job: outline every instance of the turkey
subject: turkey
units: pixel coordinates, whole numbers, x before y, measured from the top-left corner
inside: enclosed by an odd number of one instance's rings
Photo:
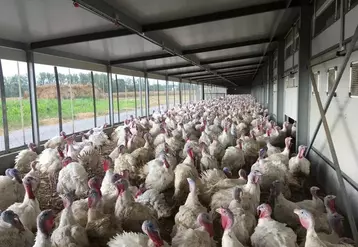
[[[148,207],[135,201],[131,193],[128,188],[129,186],[127,179],[120,179],[115,182],[118,192],[118,197],[115,205],[115,209],[114,214],[118,222],[122,222],[123,228],[125,231],[129,231],[140,232],[141,226],[146,219],[150,219],[153,223],[157,221],[157,215],[155,211]]]
[[[34,246],[34,241],[35,237],[33,233],[23,225],[18,215],[11,210],[7,210],[1,213],[0,226],[0,240],[1,238],[0,247],[29,247]]]
[[[27,177],[23,182],[26,192],[26,194],[22,203],[15,203],[10,206],[9,206],[7,210],[11,210],[12,211],[16,214],[18,215],[19,219],[25,227],[31,231],[35,232],[37,227],[37,217],[40,213],[41,212],[40,208],[39,203],[34,193],[33,188],[34,179],[31,177]]]
[[[232,229],[234,222],[234,216],[230,209],[221,207],[216,210],[221,216],[221,223],[224,230],[224,233],[222,237],[222,247],[242,247],[244,246],[237,238],[232,230]]]
[[[125,232],[122,234],[118,234],[113,238],[106,244],[110,247],[147,247],[169,247],[168,243],[167,243],[161,238],[158,227],[157,228],[156,224],[148,220],[145,220],[142,225],[142,230],[146,235],[139,233],[129,232]]]
[[[209,152],[207,145],[205,143],[201,143],[200,145],[202,150],[202,156],[200,160],[200,167],[201,171],[204,171],[208,169],[215,169],[219,168],[218,166],[218,162],[215,156],[212,156]]]
[[[159,219],[161,218],[170,217],[172,209],[173,208],[169,206],[165,200],[164,194],[159,192],[155,189],[146,189],[144,184],[141,184],[135,196],[135,201],[147,206],[156,211]]]
[[[37,156],[36,149],[36,145],[33,143],[29,143],[28,145],[28,149],[23,150],[19,152],[19,153],[15,158],[15,166],[14,168],[18,170],[20,172],[24,174],[29,172],[31,168],[30,165],[31,162],[36,160]]]
[[[186,198],[188,193],[189,193],[189,188],[187,178],[190,178],[194,180],[198,180],[199,179],[199,175],[197,170],[195,166],[194,160],[195,158],[193,150],[190,147],[187,152],[188,152],[188,155],[183,162],[178,165],[177,166],[174,171],[175,178],[174,181],[174,185],[175,189],[173,197],[175,198],[176,202],[181,204],[185,199]]]
[[[73,161],[70,157],[66,157],[63,161],[63,167],[59,174],[58,180],[57,187],[56,191],[60,194],[65,194],[69,192],[74,191],[75,195],[79,197],[85,196],[87,194],[88,186],[87,187],[88,179],[88,175],[86,171],[83,166],[79,163]]]
[[[45,149],[50,148],[55,149],[59,147],[62,149],[64,148],[66,141],[66,133],[62,131],[61,131],[59,136],[56,136],[47,141],[44,145],[44,147]]]
[[[18,170],[13,168],[10,168],[5,171],[5,176],[0,176],[0,210],[4,210],[14,203],[23,201],[25,194],[25,190],[21,176]]]
[[[51,236],[54,226],[54,222],[55,216],[52,210],[48,209],[43,211],[38,215],[37,220],[37,229],[38,229],[33,247],[51,247],[52,245],[51,240]]]
[[[206,213],[207,209],[202,205],[198,199],[197,193],[197,189],[196,184],[194,180],[190,178],[186,178],[189,185],[190,191],[184,205],[180,206],[178,213],[175,216],[175,224],[173,228],[172,235],[173,236],[174,236],[179,232],[186,229],[190,228],[194,229],[198,227],[197,223],[197,218],[200,213]]]
[[[251,242],[253,247],[297,247],[297,237],[293,230],[284,224],[277,221],[271,218],[272,208],[267,204],[261,204],[257,209],[259,216],[259,220],[254,232],[251,236]]]
[[[193,229],[189,228],[181,231],[176,234],[172,240],[172,247],[185,247],[189,246],[204,247],[215,247],[216,243],[212,238],[214,234],[213,225],[212,221],[208,213],[200,213],[197,218],[198,224],[201,225],[199,228]]]
[[[237,146],[233,147],[228,147],[225,151],[225,153],[223,157],[222,156],[221,168],[226,167],[227,167],[233,171],[236,172],[240,169],[245,165],[245,158],[244,153],[242,149],[242,140],[238,139],[237,142]]]
[[[75,221],[72,209],[73,198],[74,196],[72,191],[61,196],[64,204],[64,209],[61,215],[60,222],[58,228],[56,228],[52,234],[51,239],[53,246],[63,247],[68,246],[80,246],[85,247],[89,246],[89,241],[86,232],[86,230]]]

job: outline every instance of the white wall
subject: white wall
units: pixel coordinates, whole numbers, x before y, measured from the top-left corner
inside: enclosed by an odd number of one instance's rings
[[[312,48],[311,50],[312,56],[316,55],[321,52],[339,43],[340,33],[340,21],[338,20],[332,25],[317,36],[312,40]],[[345,39],[346,39],[352,36],[358,23],[358,6],[356,6],[356,7],[349,11],[345,16]]]
[[[336,92],[338,96],[333,98],[329,109],[326,115],[332,135],[340,165],[343,172],[347,174],[354,181],[358,184],[358,130],[357,126],[358,122],[358,98],[350,98],[348,94],[349,90],[350,72],[350,63],[358,61],[358,52],[354,52],[345,70],[342,78]],[[324,105],[328,96],[326,95],[327,77],[327,71],[328,69],[341,64],[343,57],[340,57],[312,67],[314,72],[320,71],[319,86],[319,91],[321,99]],[[321,127],[313,146],[322,154],[331,161],[332,161],[325,134],[323,127]],[[310,125],[310,138],[312,138],[312,133],[316,127],[320,115],[318,109],[315,96],[311,94]]]
[[[297,109],[298,97],[297,99],[298,92],[298,88],[296,87],[292,88],[287,88],[285,89],[284,98],[284,114],[295,120],[297,120]]]

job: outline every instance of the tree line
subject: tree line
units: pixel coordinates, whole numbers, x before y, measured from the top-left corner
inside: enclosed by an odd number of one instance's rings
[[[21,95],[24,95],[24,93],[29,91],[28,80],[28,75],[13,75],[15,76],[5,77],[4,79],[5,89],[5,93],[6,97],[19,97],[21,87]],[[91,73],[67,74],[58,73],[58,77],[60,84],[66,84],[64,85],[73,84],[85,84],[91,85],[92,80],[91,77]],[[42,72],[36,75],[36,86],[51,85],[55,85],[56,81],[54,73]],[[132,77],[127,77],[121,78],[117,75],[118,85],[118,91],[121,92],[134,92],[135,87],[134,86]],[[108,79],[106,73],[93,73],[93,78],[95,87],[99,88],[106,93],[108,93]],[[160,91],[166,91],[166,84],[157,84],[155,79],[155,83],[149,83],[149,91],[155,91],[159,88]],[[145,85],[144,78],[135,78],[136,87],[139,87],[139,82],[143,91],[145,89]],[[117,92],[117,83],[113,78],[112,82],[113,92]]]

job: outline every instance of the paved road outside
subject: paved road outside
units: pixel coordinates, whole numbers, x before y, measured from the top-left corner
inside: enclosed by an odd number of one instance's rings
[[[27,128],[23,130],[17,130],[9,132],[9,138],[10,148],[13,148],[21,146],[30,142],[32,142],[32,128]],[[74,123],[70,122],[63,123],[63,129],[67,134],[75,132],[79,132],[93,128],[94,124],[94,119],[92,118],[86,119],[74,120]],[[59,134],[59,128],[58,124],[54,125],[46,125],[40,126],[40,140],[46,140],[51,138]],[[135,115],[135,110],[120,113],[119,120],[118,119],[118,114],[114,113],[114,122],[119,122],[129,118],[130,115]],[[109,123],[109,115],[104,116],[97,116],[97,126],[101,126],[105,123]],[[5,150],[4,141],[4,137],[0,135],[0,150]],[[154,111],[158,110],[158,107],[150,107],[150,114]],[[140,116],[140,108],[137,111],[138,116]],[[165,105],[161,105],[162,109],[166,107]]]

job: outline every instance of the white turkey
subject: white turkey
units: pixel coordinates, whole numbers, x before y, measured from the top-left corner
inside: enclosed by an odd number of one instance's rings
[[[33,143],[29,143],[28,145],[28,149],[23,150],[19,152],[19,153],[15,158],[15,168],[20,172],[24,174],[25,173],[29,172],[31,168],[30,165],[31,162],[36,160],[37,156],[36,149],[36,145]]]

